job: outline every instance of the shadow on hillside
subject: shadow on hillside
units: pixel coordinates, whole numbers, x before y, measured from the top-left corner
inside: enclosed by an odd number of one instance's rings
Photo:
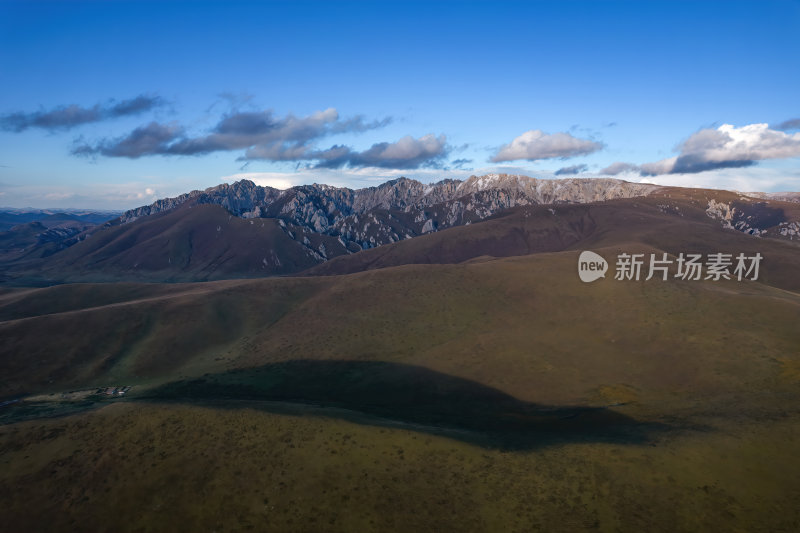
[[[143,399],[176,401],[205,404],[230,408],[248,407],[274,412],[332,417],[373,426],[398,427],[420,432],[441,435],[489,448],[520,450],[571,442],[613,442],[623,444],[643,444],[653,441],[653,435],[668,428],[662,424],[642,423],[608,408],[540,405],[519,400],[496,389],[471,381],[415,366],[383,362],[300,360],[207,375],[202,379],[173,382],[153,390]]]

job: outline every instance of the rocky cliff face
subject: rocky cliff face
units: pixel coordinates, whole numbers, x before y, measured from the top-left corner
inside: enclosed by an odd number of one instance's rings
[[[260,187],[249,181],[243,180],[232,184],[223,184],[201,191],[196,190],[173,198],[160,199],[148,206],[144,206],[127,211],[119,219],[124,223],[131,222],[141,217],[156,214],[174,209],[189,201],[198,204],[216,204],[224,207],[233,214],[245,218],[251,218],[262,206],[269,205],[282,194],[280,190],[268,187]]]
[[[337,237],[343,252],[374,247],[438,230],[481,220],[501,210],[521,205],[561,203],[581,203],[646,195],[658,187],[653,185],[632,183],[610,179],[579,179],[545,180],[516,175],[494,174],[479,177],[474,176],[465,181],[445,180],[427,185],[411,179],[401,178],[373,187],[356,190],[315,184],[295,187],[282,191],[244,180],[157,201],[153,204],[128,211],[119,219],[124,223],[173,209],[185,203],[221,205],[232,214],[244,218],[277,218],[289,236],[294,236],[310,232]]]

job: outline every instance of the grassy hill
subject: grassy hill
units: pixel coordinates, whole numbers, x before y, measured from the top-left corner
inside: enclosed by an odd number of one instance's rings
[[[249,530],[296,531],[796,531],[800,525],[797,447],[800,443],[800,299],[796,277],[800,259],[796,244],[723,229],[689,199],[673,199],[685,213],[664,208],[665,199],[513,211],[504,216],[331,261],[325,275],[179,284],[80,284],[0,292],[0,398],[35,398],[0,407],[0,493],[3,522],[18,530]],[[615,281],[613,276],[585,285],[577,277],[577,257],[585,247],[611,260],[618,252],[760,252],[764,257],[761,281]],[[58,400],[60,392],[132,384],[125,399],[91,398],[72,403]],[[513,243],[491,257],[485,250],[494,243]],[[564,250],[545,251],[554,238]]]
[[[304,234],[297,228],[288,228],[275,218],[245,219],[233,216],[219,205],[185,205],[173,210],[146,217],[128,224],[116,224],[83,234],[80,241],[55,255],[14,262],[3,267],[13,277],[16,285],[85,281],[100,282],[115,281],[174,282],[278,275],[300,271],[315,265],[323,259],[316,255],[321,244],[333,255],[347,252],[336,238],[308,232],[308,245],[303,243]]]
[[[338,257],[310,269],[303,274],[310,275],[342,274],[406,264],[457,263],[484,256],[503,257],[567,250],[578,250],[643,244],[674,255],[681,253],[753,253],[758,250],[767,250],[773,264],[770,282],[785,288],[800,289],[800,281],[787,264],[797,265],[800,248],[800,237],[795,241],[775,238],[775,220],[800,220],[800,204],[774,201],[768,207],[745,201],[741,213],[751,213],[753,225],[772,229],[772,233],[760,239],[733,229],[724,229],[719,221],[709,217],[706,211],[709,199],[735,204],[740,201],[738,195],[724,191],[710,191],[666,188],[647,197],[586,204],[570,204],[516,207],[503,212],[477,224],[463,226],[368,250],[358,254]],[[762,214],[763,221],[758,220],[758,214]]]
[[[455,215],[465,198],[438,204],[425,211],[375,208],[356,225],[356,214],[347,229],[312,229],[307,223],[284,217],[278,205],[262,218],[240,218],[219,205],[188,202],[156,214],[131,218],[124,225],[119,219],[79,233],[77,228],[46,229],[36,222],[0,235],[0,283],[16,286],[43,286],[69,282],[185,282],[300,274],[311,275],[341,274],[405,264],[457,263],[483,256],[502,257],[640,242],[676,254],[688,247],[703,251],[712,243],[713,252],[744,246],[752,248],[753,240],[742,240],[740,233],[754,233],[769,241],[787,243],[790,257],[800,243],[800,203],[752,198],[725,191],[663,187],[646,196],[591,203],[567,203],[519,206],[501,211],[482,221],[473,211],[469,217]],[[463,224],[410,239],[420,231],[418,219],[431,216],[444,226]],[[398,243],[374,247],[375,243],[385,243],[399,239]]]

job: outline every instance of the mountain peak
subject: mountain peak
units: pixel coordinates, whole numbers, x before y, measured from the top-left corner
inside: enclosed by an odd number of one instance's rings
[[[795,215],[785,215],[780,206],[770,208],[771,196],[750,205],[743,195],[719,190],[714,204],[686,193],[653,185],[601,178],[539,179],[522,175],[496,173],[470,177],[464,181],[448,179],[426,184],[402,176],[375,186],[355,190],[322,184],[298,185],[282,191],[245,179],[183,194],[126,212],[118,220],[76,235],[55,234],[39,239],[44,230],[32,228],[29,233],[50,248],[36,248],[25,256],[38,257],[59,249],[69,261],[83,261],[83,257],[106,256],[130,269],[168,269],[180,264],[182,269],[200,269],[193,275],[204,276],[236,272],[261,275],[290,274],[343,255],[481,221],[512,208],[543,205],[547,208],[524,209],[526,215],[534,216],[548,227],[554,227],[548,217],[562,212],[558,204],[580,204],[652,196],[647,202],[661,213],[676,213],[680,216],[701,204],[701,220],[722,218],[724,226],[762,236],[766,235],[793,240],[800,232]],[[564,227],[544,240],[557,249],[572,229]],[[486,244],[488,251],[517,250],[513,235],[508,243]],[[673,203],[672,196],[692,198],[679,209]],[[139,242],[134,251],[118,247],[121,242]]]
[[[221,205],[234,215],[246,218],[261,218],[270,212],[270,206],[282,197],[286,202],[301,197],[298,201],[310,203],[314,208],[304,207],[297,211],[297,205],[272,215],[284,215],[291,210],[304,213],[303,220],[316,214],[327,218],[368,212],[373,209],[397,209],[408,211],[455,200],[470,195],[485,193],[502,194],[506,198],[488,208],[493,212],[497,209],[522,205],[561,202],[584,202],[644,195],[659,187],[654,185],[629,183],[621,180],[592,178],[540,179],[525,176],[500,173],[469,177],[466,181],[447,179],[428,184],[402,176],[371,187],[354,190],[316,183],[291,187],[283,191],[270,187],[258,185],[247,179],[222,184],[199,191],[194,191],[172,198],[161,199],[148,206],[143,206],[124,213],[121,218],[122,222],[129,222],[138,218],[176,208],[187,202]],[[336,221],[330,219],[322,227],[328,227]]]

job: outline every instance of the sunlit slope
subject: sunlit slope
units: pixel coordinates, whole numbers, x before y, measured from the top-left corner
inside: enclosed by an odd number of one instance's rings
[[[752,224],[771,228],[764,238],[723,227],[724,221],[710,217],[706,209],[711,198],[734,205],[740,196],[724,191],[711,191],[667,188],[648,197],[608,201],[600,203],[534,206],[513,208],[479,223],[458,227],[346,256],[338,257],[306,271],[308,275],[341,274],[408,264],[457,263],[484,256],[497,257],[520,256],[534,253],[616,247],[621,250],[637,244],[645,245],[676,255],[680,253],[762,253],[771,266],[761,279],[772,285],[800,291],[800,278],[794,274],[800,266],[800,237],[795,241],[775,238],[774,220],[800,220],[800,205],[773,201],[757,210],[748,203],[747,208],[752,210]],[[758,214],[766,221],[760,224]]]
[[[10,265],[6,268],[22,285],[27,278],[40,283],[47,280],[66,281],[200,281],[211,279],[266,276],[300,271],[318,263],[313,251],[302,243],[302,234],[293,240],[275,218],[243,219],[232,215],[218,205],[186,205],[176,209],[123,224],[119,224],[94,231],[76,244],[49,257]],[[328,244],[329,249],[340,246],[334,237],[310,235],[310,245]]]
[[[603,231],[588,232],[572,250],[494,258],[481,254],[458,264],[405,264],[350,274],[184,284],[85,284],[0,292],[0,399],[110,385],[134,385],[127,397],[70,416],[14,422],[26,417],[26,401],[0,410],[0,517],[15,530],[198,530],[331,531],[793,531],[798,529],[800,418],[800,296],[796,289],[797,247],[722,229],[710,220],[695,232],[665,231],[642,222],[671,216],[654,207],[632,207],[607,214]],[[615,281],[612,263],[617,253],[660,253],[762,252],[761,281]],[[612,262],[607,278],[583,284],[577,276],[578,254],[587,247]],[[505,220],[513,232],[513,217],[468,226],[473,236]],[[410,241],[423,243],[458,235],[458,228]]]
[[[716,251],[767,246],[776,261],[788,250],[800,249],[800,204],[769,199],[752,198],[728,191],[661,187],[644,196],[589,203],[538,204],[533,197],[509,209],[492,194],[480,201],[466,197],[413,210],[377,208],[337,229],[306,218],[297,219],[281,209],[259,214],[268,216],[244,219],[229,212],[222,206],[188,202],[158,213],[127,218],[124,224],[119,219],[63,240],[50,241],[35,231],[22,240],[0,245],[0,281],[17,286],[49,285],[53,283],[127,281],[182,282],[288,275],[342,274],[405,264],[456,263],[483,256],[502,257],[568,250],[630,242],[646,243],[674,254],[691,247]],[[477,210],[464,218],[465,204]],[[584,203],[588,198],[566,195]],[[324,213],[322,208],[305,212]],[[559,201],[549,197],[540,200]]]
[[[387,361],[417,365],[479,382],[527,401],[569,403],[607,395],[610,401],[665,395],[746,392],[777,384],[796,364],[800,342],[798,294],[749,281],[615,281],[609,277],[591,284],[580,283],[576,274],[577,252],[562,252],[456,265],[412,265],[343,276],[274,279],[171,286],[163,296],[153,297],[153,286],[143,285],[141,297],[126,286],[130,298],[101,306],[83,285],[31,290],[30,295],[41,299],[41,316],[31,316],[21,292],[0,297],[3,396],[109,383],[161,383],[181,378],[296,359]],[[84,297],[93,305],[82,309],[78,302]],[[27,318],[11,317],[18,307]],[[626,250],[648,252],[648,247],[631,247]],[[597,249],[609,257],[614,249]]]

